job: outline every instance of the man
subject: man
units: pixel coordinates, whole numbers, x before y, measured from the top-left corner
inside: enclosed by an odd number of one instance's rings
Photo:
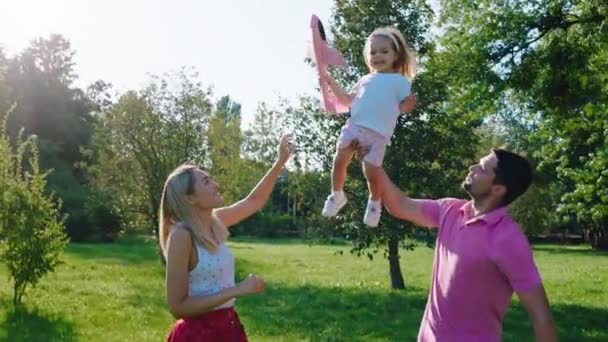
[[[418,338],[419,342],[438,341],[501,341],[502,320],[513,293],[517,294],[532,320],[537,341],[557,341],[556,329],[539,273],[534,262],[531,249],[525,235],[507,211],[507,206],[527,190],[532,178],[531,167],[526,159],[514,153],[501,149],[495,149],[470,168],[462,187],[470,194],[471,201],[448,198],[436,200],[410,199],[394,185],[383,170],[380,174],[384,203],[389,213],[396,217],[427,227],[438,227],[431,287]]]

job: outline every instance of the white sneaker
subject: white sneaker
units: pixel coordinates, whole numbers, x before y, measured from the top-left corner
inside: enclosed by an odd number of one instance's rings
[[[381,215],[381,211],[382,211],[381,205],[375,205],[370,201],[368,201],[363,221],[367,226],[372,227],[376,227],[378,226]]]
[[[338,213],[347,202],[346,196],[341,196],[339,197],[333,194],[332,194],[327,197],[322,212],[322,216],[327,217],[335,217]]]

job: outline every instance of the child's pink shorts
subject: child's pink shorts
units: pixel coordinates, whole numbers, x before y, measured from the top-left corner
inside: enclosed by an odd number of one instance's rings
[[[386,146],[389,140],[381,134],[371,129],[351,123],[347,120],[346,126],[342,127],[340,135],[337,142],[337,148],[340,149],[348,148],[355,139],[359,141],[360,146],[365,150],[369,150],[363,159],[366,162],[375,166],[381,166],[383,161]]]

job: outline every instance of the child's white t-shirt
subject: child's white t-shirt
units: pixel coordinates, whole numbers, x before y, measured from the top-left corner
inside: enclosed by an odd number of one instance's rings
[[[356,94],[351,105],[351,114],[350,123],[369,128],[383,135],[388,139],[392,136],[400,112],[399,107],[400,103],[409,95],[411,88],[411,84],[409,80],[399,73],[370,73],[361,78],[354,88]]]

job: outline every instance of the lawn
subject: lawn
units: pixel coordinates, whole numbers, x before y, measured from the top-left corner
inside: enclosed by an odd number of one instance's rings
[[[240,277],[248,273],[255,273],[264,276],[267,283],[265,295],[242,298],[237,301],[237,309],[252,341],[410,341],[415,339],[426,299],[431,274],[432,250],[422,246],[413,251],[403,251],[401,261],[408,289],[404,291],[389,290],[388,263],[380,255],[372,261],[365,257],[352,256],[345,245],[310,245],[305,242],[291,241],[238,240],[229,243],[237,258],[237,270]],[[0,340],[21,341],[163,341],[174,320],[165,308],[163,269],[152,243],[132,242],[107,245],[70,244],[64,256],[64,264],[53,274],[43,279],[36,288],[26,293],[24,310],[13,310],[11,302],[12,291],[7,281],[6,268],[0,267]],[[544,280],[562,341],[608,341],[608,255],[592,251],[586,247],[551,246],[535,246],[535,256]],[[504,324],[504,341],[531,341],[532,328],[525,312],[514,298]]]

